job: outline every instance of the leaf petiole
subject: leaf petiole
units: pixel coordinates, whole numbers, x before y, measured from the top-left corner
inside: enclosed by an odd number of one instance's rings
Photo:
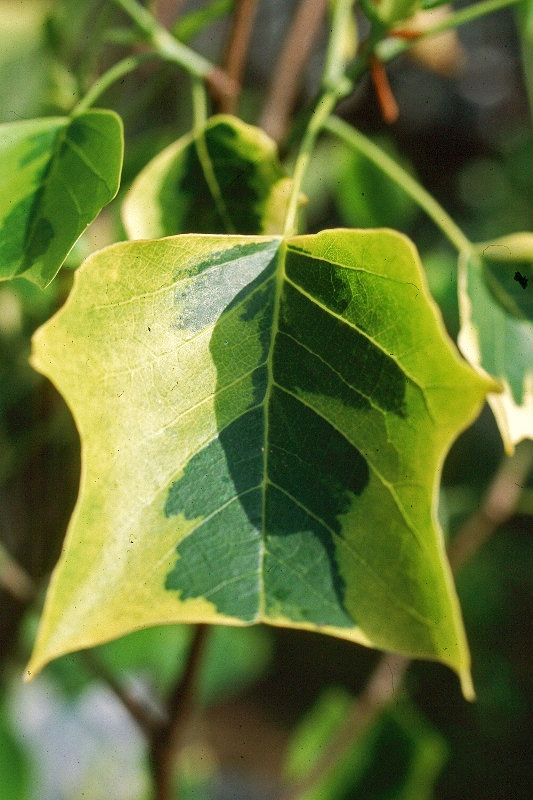
[[[208,81],[216,92],[222,95],[230,93],[234,90],[234,82],[220,69],[207,59],[178,40],[164,27],[159,23],[155,17],[135,0],[113,0],[133,21],[154,48],[160,57],[179,65],[191,75]]]
[[[354,82],[344,74],[343,42],[342,35],[353,6],[353,0],[336,0],[330,24],[330,35],[322,82],[322,92],[309,119],[298,153],[293,173],[293,185],[285,219],[284,234],[291,235],[296,231],[298,208],[302,183],[318,136],[338,102],[352,90]]]

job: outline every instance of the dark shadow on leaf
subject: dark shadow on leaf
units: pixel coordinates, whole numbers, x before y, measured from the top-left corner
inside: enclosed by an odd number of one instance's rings
[[[350,440],[339,413],[340,406],[370,412],[372,402],[402,415],[406,380],[394,363],[339,317],[351,298],[351,288],[333,264],[329,284],[334,289],[334,314],[303,296],[288,282],[283,289],[278,314],[274,308],[275,280],[273,260],[255,279],[242,289],[218,318],[209,344],[218,377],[215,405],[219,434],[189,461],[181,478],[170,487],[165,510],[167,516],[180,515],[199,524],[177,547],[179,557],[165,584],[167,589],[180,591],[181,598],[205,597],[213,601],[219,612],[250,621],[262,614],[316,625],[353,626],[355,622],[344,606],[346,586],[335,552],[343,539],[341,518],[369,483],[369,463]],[[255,332],[249,344],[257,355],[251,370],[245,367],[243,331]],[[247,408],[238,399],[239,380],[250,397]],[[353,387],[362,383],[365,393]],[[254,392],[248,392],[251,377]]]

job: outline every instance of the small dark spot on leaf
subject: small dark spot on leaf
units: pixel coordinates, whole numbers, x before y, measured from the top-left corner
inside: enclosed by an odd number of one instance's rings
[[[524,276],[518,271],[516,271],[514,275],[514,280],[518,282],[524,290],[527,288],[528,284],[528,278]]]

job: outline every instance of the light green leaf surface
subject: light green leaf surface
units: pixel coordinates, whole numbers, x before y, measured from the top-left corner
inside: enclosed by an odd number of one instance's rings
[[[278,162],[276,144],[259,129],[228,115],[211,117],[203,130],[186,135],[165,149],[145,167],[133,184],[122,208],[124,226],[130,239],[155,238],[182,233],[210,233],[277,234],[282,231],[291,184]]]
[[[416,250],[407,239],[391,231],[335,231],[290,238],[183,235],[156,241],[123,243],[94,254],[80,269],[67,304],[35,335],[33,364],[56,384],[73,411],[81,435],[83,463],[80,493],[62,556],[52,580],[28,675],[62,653],[108,640],[143,626],[172,622],[267,623],[320,631],[372,646],[443,661],[459,671],[466,694],[471,692],[468,651],[435,513],[441,463],[453,439],[474,418],[491,384],[462,362],[443,330],[436,306],[428,295]]]
[[[53,279],[71,248],[85,228],[118,191],[122,161],[122,123],[115,113],[102,110],[91,110],[72,118],[48,118],[0,125],[0,280],[22,275],[43,288]]]
[[[516,256],[525,254],[512,241],[514,237],[507,237],[484,247],[484,258],[461,259],[459,267],[459,292],[461,327],[458,340],[460,348],[471,364],[498,379],[503,387],[503,392],[489,395],[488,400],[499,427],[507,453],[511,453],[518,442],[526,438],[533,438],[533,324],[527,319],[529,296],[533,289],[528,277],[530,273],[527,259],[512,262],[506,258],[510,245],[501,243],[511,240],[511,251]],[[513,277],[518,270],[527,283],[525,288]],[[522,244],[526,245],[529,237],[524,234]]]

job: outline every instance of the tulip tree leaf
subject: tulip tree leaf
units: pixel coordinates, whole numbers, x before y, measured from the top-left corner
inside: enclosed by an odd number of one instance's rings
[[[121,121],[113,111],[91,110],[70,118],[47,118],[0,125],[0,280],[22,275],[42,287],[50,283],[81,233],[118,191],[122,161],[123,142]]]
[[[500,241],[484,248],[485,256],[461,260],[459,291],[461,318],[461,328],[458,341],[462,351],[471,364],[498,379],[504,388],[501,393],[489,395],[488,400],[500,430],[507,453],[512,452],[515,445],[523,439],[533,437],[533,323],[528,319],[533,288],[530,282],[531,262],[524,258],[512,261],[506,257],[506,247]],[[519,256],[521,251],[513,247],[514,254]]]
[[[161,623],[202,621],[240,625],[262,622],[329,633],[364,644],[443,661],[459,671],[466,694],[470,689],[467,645],[437,523],[435,506],[441,463],[453,439],[475,416],[491,383],[463,362],[446,336],[436,307],[428,294],[414,245],[396,232],[336,230],[292,238],[182,235],[161,240],[121,243],[93,255],[78,271],[72,293],[63,308],[35,335],[33,364],[56,384],[73,411],[81,435],[83,464],[80,493],[61,559],[52,579],[29,674],[63,653],[117,637],[134,629]]]
[[[182,233],[209,233],[276,234],[282,231],[291,183],[278,163],[275,143],[259,129],[246,124],[233,116],[221,115],[210,118],[203,130],[186,135],[165,149],[146,166],[136,179],[123,205],[123,222],[130,239],[155,238]]]

